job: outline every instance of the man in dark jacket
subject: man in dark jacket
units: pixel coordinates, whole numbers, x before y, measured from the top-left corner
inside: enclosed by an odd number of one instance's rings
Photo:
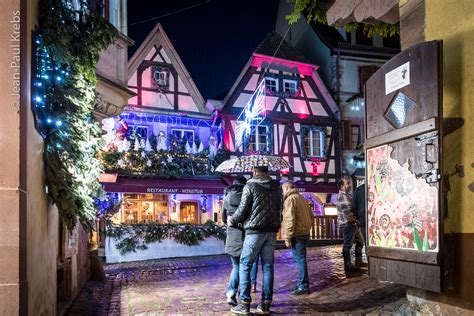
[[[244,238],[244,233],[241,223],[235,227],[228,226],[227,230],[225,246],[225,252],[230,255],[232,263],[232,270],[230,276],[226,294],[228,303],[233,306],[237,305],[236,295],[238,290],[239,278],[239,264]],[[228,218],[234,214],[240,203],[243,189],[247,181],[245,177],[241,176],[234,180],[233,185],[226,188],[224,192],[224,201],[223,212],[222,214],[224,223],[226,223]]]
[[[354,192],[354,196],[352,201],[351,210],[356,217],[359,222],[359,228],[361,232],[364,239],[365,244],[367,245],[366,222],[366,208],[365,187],[365,183],[358,186]]]
[[[273,298],[274,266],[274,252],[276,244],[276,234],[280,228],[281,222],[282,193],[279,182],[271,178],[268,172],[268,167],[254,167],[254,177],[248,181],[243,190],[241,202],[236,212],[227,221],[230,226],[243,223],[245,233],[245,237],[240,261],[239,280],[239,293],[240,304],[232,308],[231,311],[238,314],[249,314],[251,301],[250,290],[250,273],[254,262],[260,253],[263,269],[262,301],[257,308],[260,312],[269,313],[270,306]]]

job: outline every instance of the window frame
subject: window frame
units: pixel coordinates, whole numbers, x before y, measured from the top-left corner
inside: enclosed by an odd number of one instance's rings
[[[196,137],[196,131],[192,129],[180,128],[171,128],[168,133],[176,137],[175,133],[174,135],[173,132],[174,131],[178,131],[182,132],[182,136],[179,139],[182,141],[185,134],[183,133],[186,132],[192,132],[193,136],[191,142],[188,138],[188,142],[191,146],[194,142]]]
[[[311,160],[315,158],[322,159],[327,159],[327,135],[326,126],[308,125],[302,125],[300,131],[300,146],[301,156],[305,159]],[[319,133],[319,153],[315,155],[314,151],[315,149],[312,142],[313,136],[315,132]],[[306,139],[307,133],[310,140],[310,148],[308,153],[306,147]]]
[[[351,130],[350,128],[351,133],[350,134],[351,140],[350,145],[351,143],[351,149],[357,149],[361,142],[361,126],[356,124],[351,124]],[[355,145],[354,144],[354,136],[357,135],[357,141]],[[354,134],[354,128],[357,128],[357,134]]]
[[[279,80],[276,78],[271,77],[267,76],[265,78],[265,89],[270,91],[274,93],[280,92],[279,91]],[[267,85],[267,81],[271,81],[275,83],[275,90],[270,89],[270,87],[271,86]]]
[[[297,80],[289,79],[283,79],[283,92],[285,93],[292,94],[297,93],[298,89],[298,84]],[[288,83],[294,84],[294,91],[288,91],[286,85]]]

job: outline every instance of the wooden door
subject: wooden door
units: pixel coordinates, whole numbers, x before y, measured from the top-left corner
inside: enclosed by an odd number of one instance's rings
[[[198,224],[198,203],[196,202],[181,202],[180,207],[180,222],[183,223],[187,223]]]
[[[380,279],[438,292],[441,292],[441,268],[440,255],[442,248],[442,215],[440,171],[442,142],[441,125],[442,119],[441,42],[433,41],[420,44],[401,52],[382,67],[368,80],[366,87],[366,156],[367,162],[366,175],[368,251],[370,275]]]

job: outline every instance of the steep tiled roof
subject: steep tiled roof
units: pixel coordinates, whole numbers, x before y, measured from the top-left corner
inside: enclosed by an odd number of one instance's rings
[[[261,54],[269,56],[273,56],[276,50],[277,52],[275,58],[276,57],[289,60],[307,63],[311,63],[286,41],[282,41],[282,38],[279,34],[273,31],[269,33],[256,49],[255,53]],[[282,42],[280,47],[277,51],[277,49],[281,42]]]

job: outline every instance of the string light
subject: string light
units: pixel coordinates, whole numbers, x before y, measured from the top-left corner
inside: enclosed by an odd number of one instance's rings
[[[59,119],[51,117],[53,113],[51,104],[47,102],[46,94],[49,89],[56,85],[64,83],[64,77],[68,75],[68,74],[65,70],[54,64],[48,53],[40,35],[36,35],[35,42],[35,66],[36,78],[33,84],[32,102],[36,121],[36,127],[41,136],[44,138],[49,134],[59,130],[63,125],[63,121]],[[57,144],[56,148],[62,148],[61,144]],[[52,82],[51,78],[55,78]]]
[[[188,117],[183,117],[168,115],[141,114],[129,112],[125,112],[120,115],[125,121],[134,125],[150,124],[157,123],[164,125],[182,126],[189,127],[212,127],[213,121]]]

